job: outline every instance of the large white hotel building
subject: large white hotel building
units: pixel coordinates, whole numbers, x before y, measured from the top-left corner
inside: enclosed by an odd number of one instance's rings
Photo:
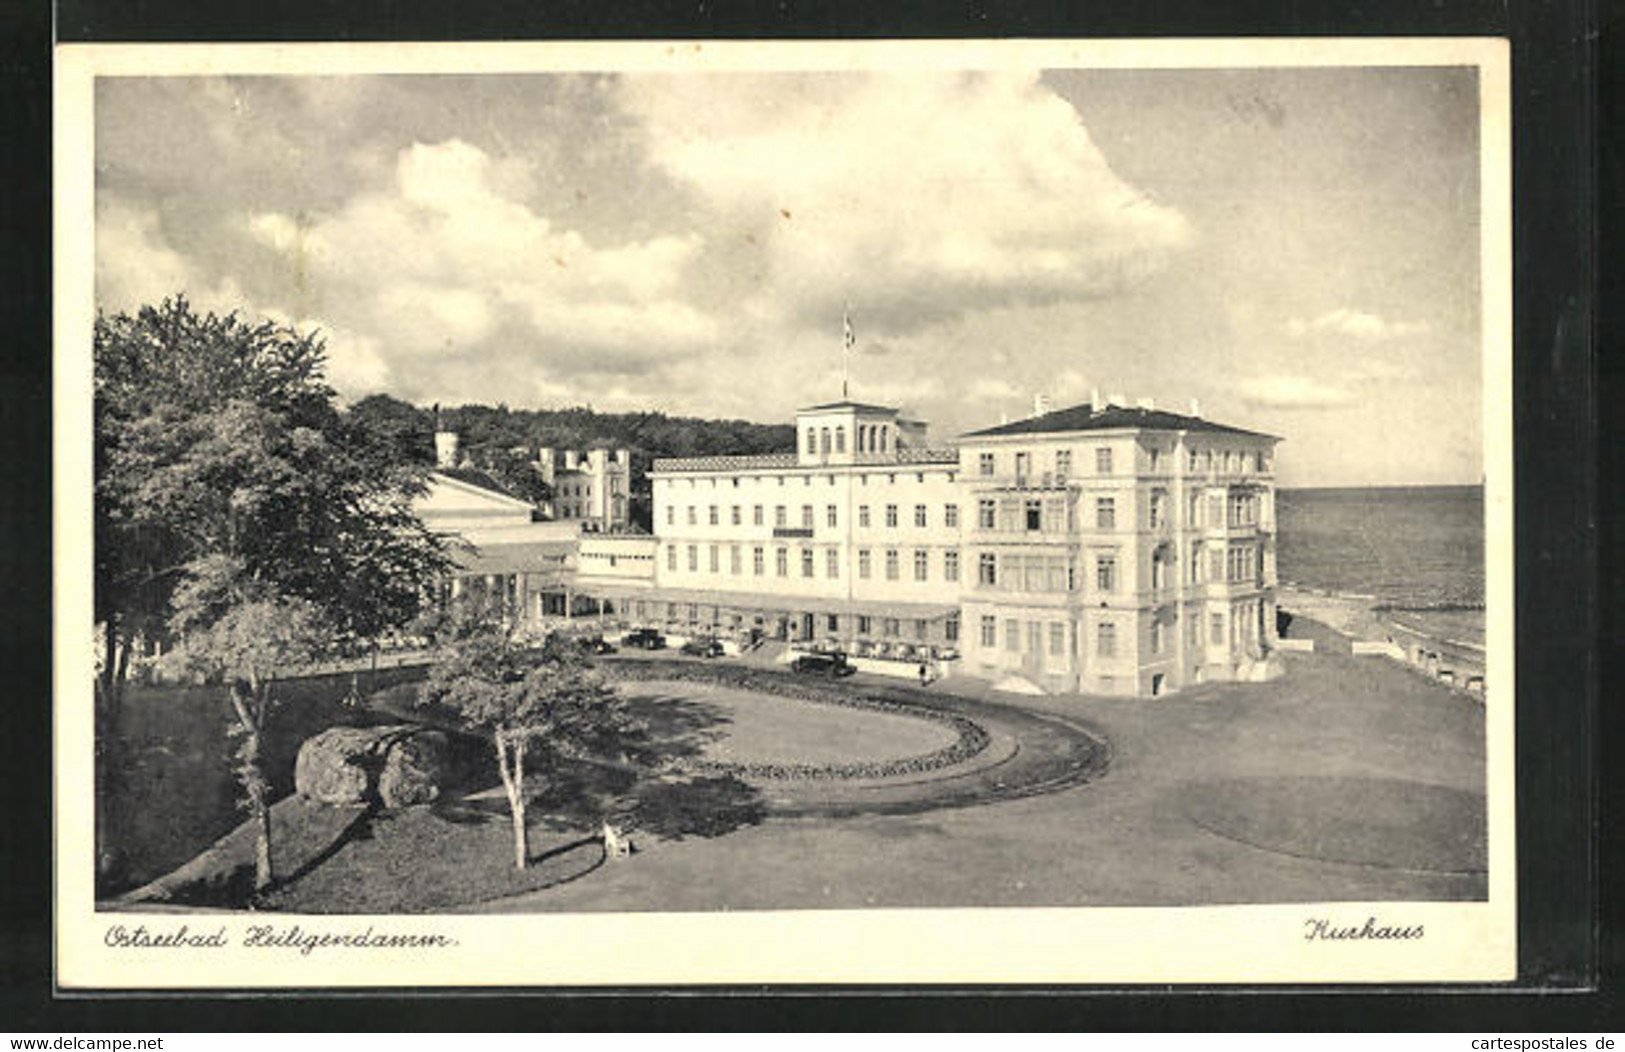
[[[809,407],[797,413],[798,450],[793,454],[657,460],[652,471],[656,552],[651,593],[630,611],[652,622],[691,622],[885,653],[957,652],[956,672],[1003,680],[1016,676],[1045,691],[1153,695],[1194,683],[1251,674],[1275,639],[1274,437],[1150,408],[1085,404],[966,434],[949,448],[928,445],[925,425],[886,407],[845,401]]]
[[[941,670],[1034,690],[1152,696],[1200,682],[1262,676],[1276,636],[1273,453],[1278,438],[1142,405],[1084,404],[965,434],[948,447],[928,444],[926,425],[883,406],[843,401],[804,408],[796,415],[797,449],[793,453],[655,460],[652,471],[654,535],[582,532],[561,571],[515,577],[516,609],[534,613],[609,608],[633,622],[676,630],[834,647],[883,660],[934,660]],[[487,550],[481,570],[524,571]]]

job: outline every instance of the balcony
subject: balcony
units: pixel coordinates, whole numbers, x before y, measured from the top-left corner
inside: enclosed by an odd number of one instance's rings
[[[772,533],[773,539],[811,539],[814,535],[814,529],[810,527],[785,527],[774,527]]]
[[[1025,474],[969,475],[965,476],[974,489],[994,491],[1055,491],[1067,489],[1077,479],[1073,476],[1052,472],[1036,472]]]

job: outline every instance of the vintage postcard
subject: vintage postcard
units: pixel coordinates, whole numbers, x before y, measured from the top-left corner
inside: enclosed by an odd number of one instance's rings
[[[778,984],[1388,983],[1507,980],[1515,977],[1509,71],[1504,40],[1444,39],[60,47],[56,83],[56,965],[62,990]]]

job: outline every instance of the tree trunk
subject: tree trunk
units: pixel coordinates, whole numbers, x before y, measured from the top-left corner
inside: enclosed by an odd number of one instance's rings
[[[515,865],[520,870],[527,868],[528,848],[523,790],[523,739],[513,742],[513,753],[510,759],[509,740],[500,730],[494,736],[500,772],[509,804],[514,839]]]
[[[256,824],[255,891],[264,891],[274,880],[271,851],[271,818],[269,812],[269,785],[265,777],[261,753],[264,704],[256,699],[255,709],[260,713],[258,719],[242,697],[240,685],[233,683],[228,692],[234,711],[247,737],[240,754],[244,769],[240,775],[250,806],[250,813]],[[250,690],[257,695],[257,685],[251,685]]]

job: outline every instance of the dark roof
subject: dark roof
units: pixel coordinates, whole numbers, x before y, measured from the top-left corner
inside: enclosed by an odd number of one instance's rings
[[[469,466],[461,466],[453,468],[437,468],[435,473],[440,475],[511,499],[524,501],[523,499],[510,492],[503,484],[485,471]]]
[[[1085,403],[1038,416],[968,433],[966,437],[997,436],[1117,429],[1177,430],[1244,435],[1268,438],[1278,437],[1213,422],[1198,417],[1157,410],[1109,405],[1097,414],[1089,403]]]
[[[899,410],[894,407],[884,406],[847,400],[804,407],[798,411],[805,412],[849,408],[864,411],[895,413]]]

